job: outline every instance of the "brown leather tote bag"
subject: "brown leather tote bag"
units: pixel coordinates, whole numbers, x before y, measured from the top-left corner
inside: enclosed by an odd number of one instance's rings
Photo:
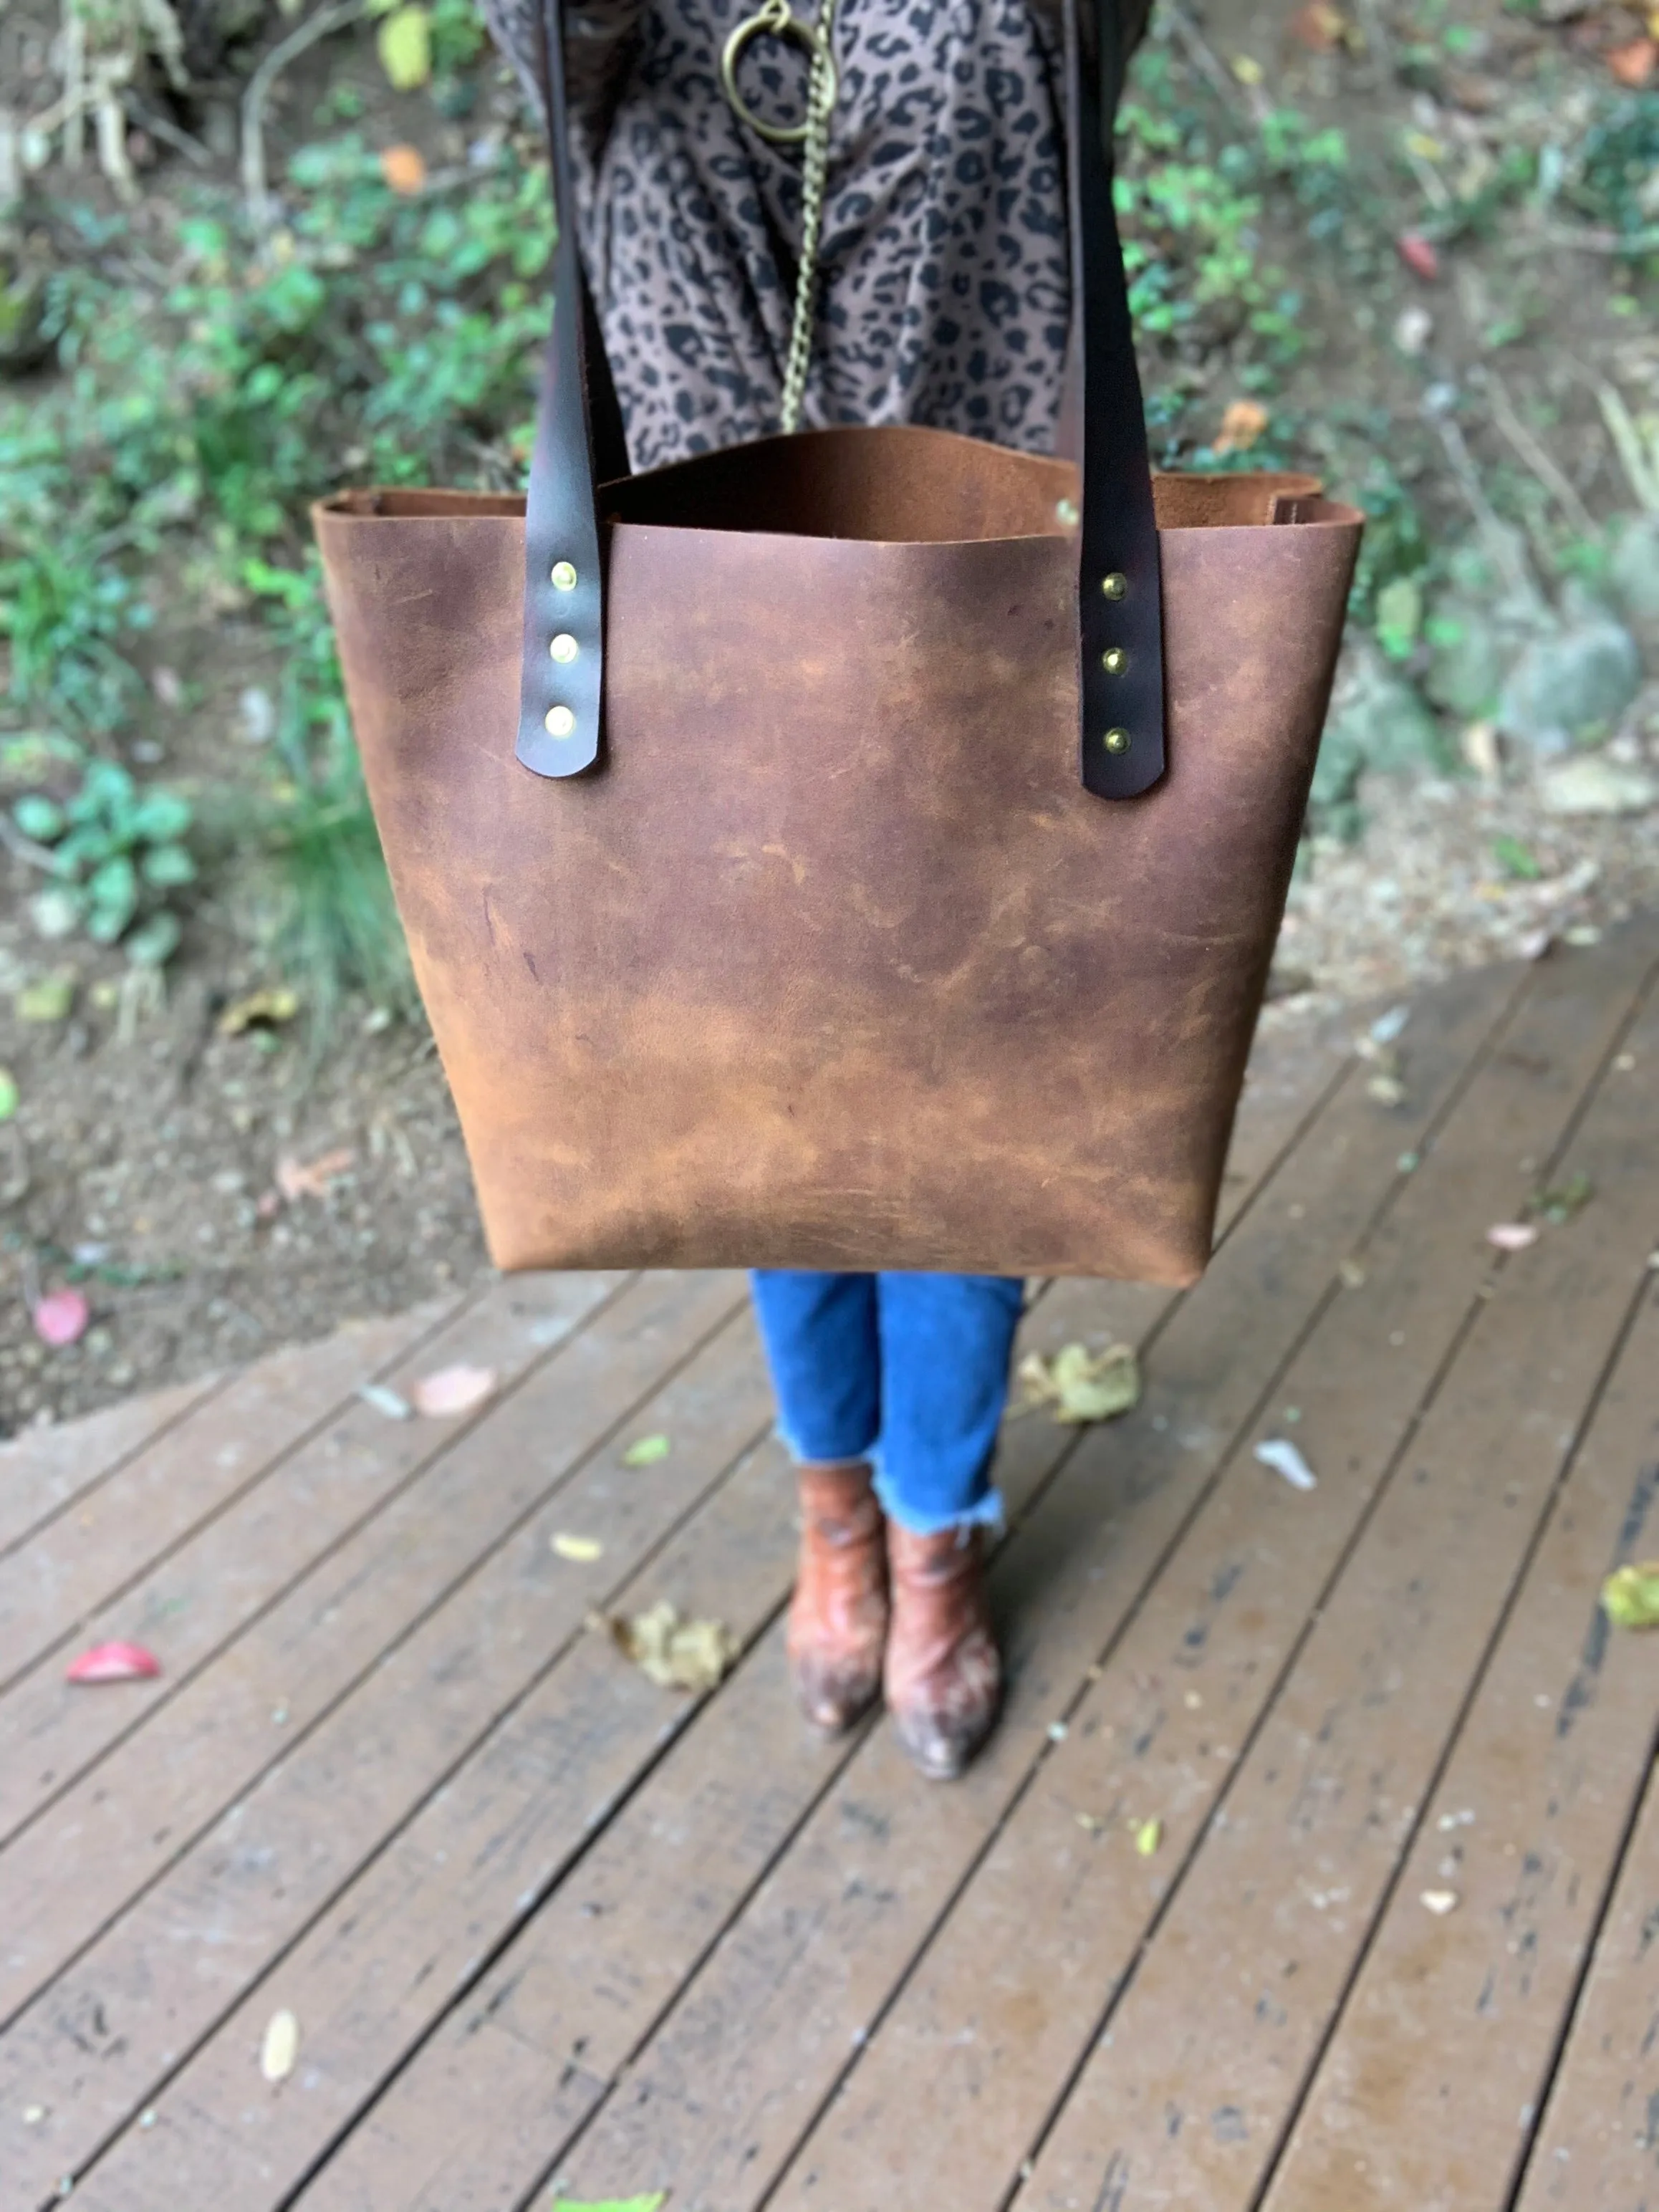
[[[568,219],[555,257],[556,316],[527,501],[445,491],[348,491],[315,511],[356,732],[420,986],[461,1117],[493,1257],[501,1267],[739,1265],[1109,1275],[1184,1285],[1206,1264],[1226,1145],[1307,799],[1362,522],[1308,477],[1151,476],[1098,101],[1067,3],[1079,461],[1031,456],[924,428],[839,428],[764,440],[629,478]],[[572,207],[558,7],[548,0],[544,56],[557,205]]]

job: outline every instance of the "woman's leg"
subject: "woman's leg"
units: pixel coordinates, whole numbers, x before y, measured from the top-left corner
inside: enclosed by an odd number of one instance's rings
[[[827,1730],[845,1728],[872,1704],[879,1692],[888,1607],[883,1519],[872,1489],[870,1460],[880,1429],[881,1395],[876,1281],[871,1275],[758,1270],[751,1279],[755,1308],[779,1406],[779,1432],[797,1462],[802,1526],[801,1550],[788,1626],[789,1663],[798,1699],[810,1719]]]
[[[1000,1501],[991,1483],[990,1469],[1006,1401],[1013,1338],[1023,1304],[1024,1283],[1006,1278],[884,1273],[878,1287],[883,1416],[877,1455],[878,1494],[889,1516],[889,1561],[893,1610],[884,1673],[886,1698],[899,1738],[920,1770],[936,1779],[960,1773],[994,1723],[1001,1697],[1000,1662],[985,1598],[981,1559],[984,1528],[1000,1518]]]

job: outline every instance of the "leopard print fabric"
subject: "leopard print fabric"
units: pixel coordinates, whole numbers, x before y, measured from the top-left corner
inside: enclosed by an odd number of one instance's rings
[[[1051,450],[1059,410],[1070,311],[1060,61],[1051,27],[1030,0],[838,0],[833,41],[841,86],[832,125],[814,349],[803,415],[805,424],[925,422],[1025,450]],[[575,0],[566,20],[568,91],[577,149],[578,229],[636,471],[776,431],[792,319],[800,212],[800,155],[740,125],[721,91],[718,63],[726,39],[755,0]],[[749,106],[770,122],[797,123],[804,115],[805,58],[798,47],[763,38],[751,44],[740,82]],[[535,0],[483,0],[493,33],[533,93]]]

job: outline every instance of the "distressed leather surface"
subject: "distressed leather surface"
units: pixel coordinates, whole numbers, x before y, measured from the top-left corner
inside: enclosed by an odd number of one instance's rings
[[[1141,799],[1104,804],[1079,785],[1076,548],[1055,514],[1069,466],[919,428],[771,440],[611,487],[606,748],[594,772],[556,783],[516,764],[524,529],[518,501],[439,493],[348,494],[316,512],[354,720],[421,987],[461,1115],[492,1254],[501,1267],[785,1266],[1101,1274],[1184,1284],[1206,1263],[1225,1146],[1306,800],[1361,524],[1305,478],[1159,479],[1170,770]]]

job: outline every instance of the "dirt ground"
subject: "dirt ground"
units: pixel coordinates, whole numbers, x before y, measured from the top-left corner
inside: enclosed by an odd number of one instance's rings
[[[326,1332],[345,1317],[403,1308],[486,1269],[459,1130],[425,1029],[356,1005],[318,1054],[301,1024],[221,1035],[224,1010],[273,977],[255,964],[231,883],[198,909],[161,1006],[120,1000],[121,958],[73,948],[73,1012],[52,1025],[22,1020],[15,995],[42,964],[22,908],[35,883],[23,860],[0,857],[0,1065],[16,1079],[22,1104],[0,1128],[0,1435]],[[1359,1000],[1407,996],[1456,967],[1594,937],[1659,894],[1659,817],[1563,821],[1543,813],[1528,771],[1511,761],[1487,777],[1367,783],[1362,842],[1315,848],[1299,872],[1275,969],[1269,1023],[1290,1030]],[[1278,96],[1356,128],[1446,128],[1474,149],[1502,138],[1504,108],[1476,83],[1527,70],[1537,23],[1485,8],[1460,106],[1429,106],[1387,73],[1388,27],[1379,5],[1357,11],[1373,33],[1364,64],[1304,50],[1287,35],[1288,1],[1216,0],[1204,17],[1182,16],[1218,69],[1253,57]],[[240,699],[271,678],[268,645],[234,616],[176,610],[147,643],[147,662],[199,682],[201,697],[187,717],[152,714],[136,755],[162,776],[236,775]],[[1384,341],[1411,289],[1399,272],[1375,297],[1354,301],[1334,279],[1310,276],[1305,313],[1320,328],[1301,386],[1373,392],[1380,409],[1414,407],[1420,379]],[[1570,322],[1581,350],[1593,347],[1607,272],[1593,256],[1566,255],[1515,278],[1540,306],[1540,344]],[[1436,344],[1452,362],[1472,353],[1506,272],[1473,258],[1432,299]],[[1616,472],[1592,410],[1565,409],[1558,456],[1592,506],[1617,500]],[[93,1323],[78,1344],[49,1350],[31,1321],[40,1294],[74,1280],[92,1301]],[[457,150],[382,89],[363,126],[385,143],[426,134],[434,162]],[[1659,720],[1650,696],[1620,740],[1631,756],[1659,768]],[[1504,836],[1527,846],[1537,872],[1518,882],[1493,871],[1491,849]],[[1555,370],[1524,348],[1505,374],[1549,380]],[[1229,398],[1224,367],[1193,363],[1190,378]],[[1623,34],[1627,10],[1591,11],[1603,40]],[[349,64],[372,102],[377,80],[359,53]],[[1626,321],[1603,336],[1651,348]],[[319,455],[319,483],[337,475],[337,456]]]

